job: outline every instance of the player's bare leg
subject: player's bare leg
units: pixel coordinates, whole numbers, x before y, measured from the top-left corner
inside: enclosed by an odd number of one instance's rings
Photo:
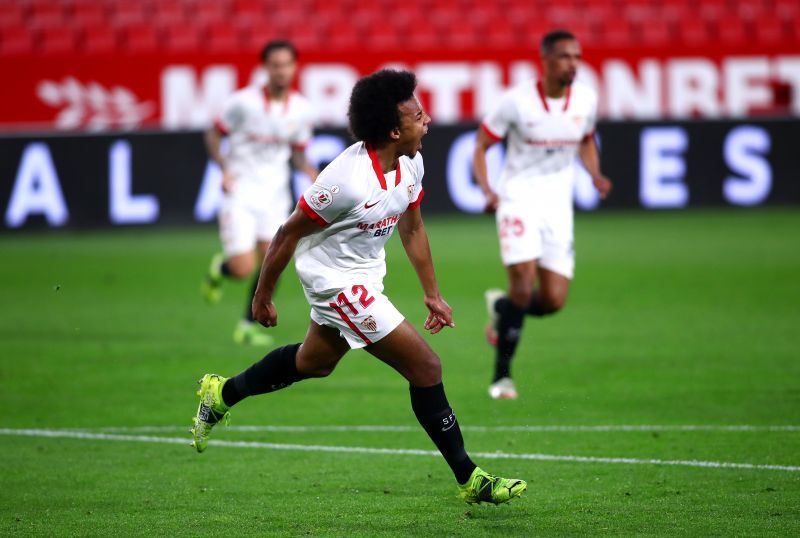
[[[270,335],[264,332],[260,326],[254,319],[252,313],[252,301],[258,281],[257,275],[253,280],[245,302],[243,317],[238,323],[233,334],[234,343],[263,347],[271,346],[274,340]],[[260,267],[260,260],[263,260],[269,247],[270,241],[258,240],[255,252],[249,252],[229,259],[228,264],[234,263],[239,265],[232,265],[232,270],[237,274],[232,278],[245,278],[249,276]]]
[[[409,381],[412,408],[418,420],[449,465],[458,483],[461,497],[468,503],[489,502],[495,504],[506,502],[520,495],[528,485],[522,480],[501,478],[489,474],[477,467],[467,454],[459,425],[446,397],[442,382],[442,371],[440,359],[427,343],[408,321],[403,321],[394,331],[376,343],[367,346],[367,351],[395,369]]]
[[[537,266],[535,260],[506,266],[509,285],[507,295],[487,292],[487,307],[490,311],[491,324],[487,331],[487,336],[496,343],[495,371],[489,390],[490,397],[494,399],[516,399],[518,394],[510,375],[510,364],[519,340],[526,310],[534,293],[533,283],[536,276]]]
[[[510,367],[520,335],[525,315],[540,317],[555,313],[564,306],[569,290],[570,281],[567,277],[538,265],[535,261],[507,266],[509,285],[509,292],[507,296],[487,292],[487,298],[493,298],[493,304],[489,305],[495,314],[493,326],[488,329],[487,336],[494,332],[497,345],[494,377],[489,389],[490,396],[495,399],[515,399],[518,394],[511,377]],[[534,279],[538,279],[538,286],[534,287]]]
[[[554,313],[562,309],[565,304],[569,291],[570,283],[570,279],[558,273],[539,266],[537,271],[538,275],[538,289],[533,293],[527,309],[526,313],[533,316],[542,316]]]

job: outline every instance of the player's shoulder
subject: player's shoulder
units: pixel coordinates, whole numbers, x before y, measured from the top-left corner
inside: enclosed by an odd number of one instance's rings
[[[571,87],[572,99],[586,101],[592,103],[596,103],[598,99],[598,95],[596,90],[587,84],[579,82],[574,82]]]
[[[359,171],[366,168],[365,164],[370,160],[363,142],[356,142],[343,151],[327,165],[320,174],[320,178],[327,180],[346,181],[349,187],[353,188],[357,187],[359,183],[356,179],[361,175]]]
[[[405,156],[401,156],[400,159],[401,162],[405,163],[405,168],[411,171],[415,181],[419,181],[423,177],[424,173],[424,165],[422,153],[418,151],[414,157]]]
[[[530,78],[518,82],[509,87],[504,94],[505,98],[510,98],[516,100],[527,100],[535,93],[536,83],[535,79]]]

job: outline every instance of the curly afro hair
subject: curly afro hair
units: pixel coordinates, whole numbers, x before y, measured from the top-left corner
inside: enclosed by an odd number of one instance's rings
[[[391,131],[401,125],[401,118],[398,105],[403,102],[413,97],[417,82],[414,72],[384,69],[362,78],[355,84],[350,99],[348,114],[350,130],[355,139],[374,145],[379,145],[388,140]]]

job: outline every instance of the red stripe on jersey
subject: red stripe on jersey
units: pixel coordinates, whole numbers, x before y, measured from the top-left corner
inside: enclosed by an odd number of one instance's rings
[[[375,151],[370,144],[365,144],[367,151],[372,163],[373,168],[383,190],[387,190],[387,186],[386,179]],[[395,170],[395,186],[399,185],[401,180],[400,163],[398,159]]]
[[[301,196],[298,202],[299,207],[303,210],[306,215],[319,225],[323,227],[328,227],[329,223],[311,208],[308,204],[303,196]]]
[[[492,131],[485,123],[481,123],[480,127],[482,131],[486,133],[493,141],[497,142],[502,140],[502,137],[499,136]]]
[[[332,302],[328,305],[335,310],[346,324],[354,331],[359,338],[360,338],[368,345],[372,344],[368,337],[361,332],[358,328],[349,318],[345,313],[337,304]]]
[[[421,203],[425,193],[424,189],[422,190],[421,190],[416,200],[413,202],[409,204],[408,209],[412,210],[418,208]]]
[[[214,121],[214,126],[218,132],[224,136],[228,136],[229,134],[229,130],[224,124],[221,119],[218,119]]]
[[[537,81],[536,88],[539,96],[541,100],[543,106],[546,112],[549,112],[549,106],[546,100],[546,96],[541,81]]]
[[[550,112],[549,106],[547,102],[546,97],[543,86],[541,81],[537,81],[536,88],[544,108],[546,112]],[[568,107],[570,102],[571,92],[571,86],[568,86],[566,90],[565,100],[562,111],[566,111]]]
[[[265,102],[265,110],[270,111],[272,106],[272,99],[269,93],[269,88],[266,84],[263,88],[263,94]],[[289,106],[292,95],[290,91],[286,98],[284,107],[282,112],[283,116],[288,114]]]

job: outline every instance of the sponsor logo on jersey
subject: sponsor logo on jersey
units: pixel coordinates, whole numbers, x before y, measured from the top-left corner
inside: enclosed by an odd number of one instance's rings
[[[332,200],[332,196],[331,192],[324,188],[320,188],[314,191],[310,197],[310,203],[316,210],[321,210],[331,204]]]
[[[364,208],[367,209],[371,208],[372,207],[378,203],[380,201],[375,201],[371,203],[369,202],[365,203]]]
[[[365,331],[370,332],[376,332],[378,328],[377,323],[375,319],[372,315],[370,315],[359,323]]]
[[[380,220],[374,223],[359,223],[356,225],[359,229],[364,231],[368,230],[379,229],[385,228],[393,225],[397,223],[401,215],[393,215]]]

